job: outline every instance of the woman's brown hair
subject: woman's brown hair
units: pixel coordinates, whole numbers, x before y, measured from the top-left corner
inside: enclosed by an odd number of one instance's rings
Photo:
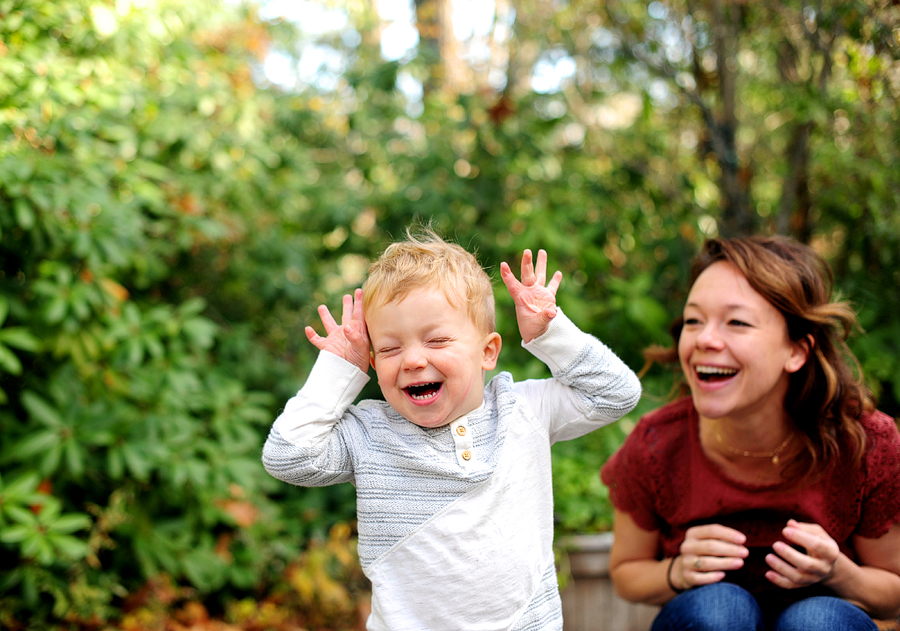
[[[865,448],[865,433],[859,421],[861,415],[874,409],[873,397],[864,383],[861,368],[846,343],[847,337],[857,324],[855,313],[847,303],[833,298],[833,276],[827,261],[809,246],[788,238],[755,236],[741,238],[708,240],[692,263],[691,286],[705,269],[717,262],[727,262],[741,272],[753,289],[779,310],[786,319],[789,337],[792,341],[809,343],[811,352],[805,365],[791,376],[784,407],[803,438],[806,449],[805,455],[783,471],[786,478],[796,480],[819,473],[827,466],[848,455],[857,467]],[[680,316],[670,328],[675,345],[671,348],[650,347],[644,352],[649,362],[678,362],[677,348],[684,321]]]

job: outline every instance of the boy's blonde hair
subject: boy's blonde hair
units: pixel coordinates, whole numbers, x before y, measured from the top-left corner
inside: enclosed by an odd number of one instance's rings
[[[430,228],[422,228],[419,235],[407,229],[407,240],[391,244],[378,259],[369,267],[367,279],[363,285],[365,309],[401,300],[414,290],[425,288],[440,288],[453,307],[464,304],[468,315],[477,329],[487,334],[494,332],[496,327],[493,289],[490,278],[473,255],[458,245],[446,242]]]

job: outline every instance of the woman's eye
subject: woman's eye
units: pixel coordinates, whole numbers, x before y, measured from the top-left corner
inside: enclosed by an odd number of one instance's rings
[[[699,320],[696,318],[684,318],[683,322],[685,326],[691,325],[695,325],[699,323]]]
[[[745,327],[750,326],[749,324],[743,321],[737,320],[732,320],[731,319],[730,324],[734,326],[738,326]]]

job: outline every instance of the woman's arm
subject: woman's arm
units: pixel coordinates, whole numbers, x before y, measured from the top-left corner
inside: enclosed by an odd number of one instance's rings
[[[894,524],[887,534],[877,539],[854,537],[853,542],[860,564],[859,566],[843,555],[837,560],[835,574],[826,584],[844,597],[856,603],[876,618],[883,619],[897,618],[900,614],[900,524]],[[849,568],[842,573],[841,568],[845,563]],[[858,571],[859,579],[854,576]]]
[[[741,568],[749,552],[744,545],[746,538],[741,532],[719,524],[700,525],[689,528],[676,556],[658,561],[657,557],[660,540],[658,531],[651,532],[641,529],[626,512],[615,511],[614,539],[610,562],[610,574],[617,592],[623,599],[650,604],[664,604],[679,592],[692,587],[714,583],[724,579],[727,571]]]
[[[660,541],[659,531],[645,531],[637,525],[628,513],[616,510],[614,514],[614,538],[610,556],[610,575],[617,594],[622,598],[629,601],[660,605],[677,595],[668,585],[666,575],[671,559],[657,560]]]
[[[797,551],[783,543],[777,543],[774,547],[781,559],[770,554],[773,558],[769,565],[774,569],[767,573],[767,578],[777,585],[787,588],[793,588],[820,581],[840,596],[856,604],[875,618],[884,619],[896,618],[900,613],[900,524],[894,524],[886,534],[876,539],[854,536],[852,543],[858,558],[858,564],[841,552],[829,554],[829,549],[838,547],[829,536],[817,524],[806,524],[791,521],[783,532],[786,539],[805,548],[806,554]]]

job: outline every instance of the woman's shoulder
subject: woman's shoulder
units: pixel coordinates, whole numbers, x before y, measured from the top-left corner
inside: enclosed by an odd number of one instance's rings
[[[866,452],[869,459],[873,456],[884,458],[895,459],[895,462],[900,463],[900,433],[895,419],[880,411],[876,410],[861,417],[860,422],[866,434]]]
[[[860,421],[866,433],[866,444],[860,476],[857,480],[857,487],[861,489],[864,500],[862,511],[856,533],[866,538],[878,538],[884,535],[892,524],[900,522],[900,435],[895,420],[886,414],[877,411],[863,415]]]
[[[860,421],[867,434],[887,437],[900,435],[898,431],[897,422],[891,417],[885,413],[879,410],[875,410],[872,412],[862,415]]]

